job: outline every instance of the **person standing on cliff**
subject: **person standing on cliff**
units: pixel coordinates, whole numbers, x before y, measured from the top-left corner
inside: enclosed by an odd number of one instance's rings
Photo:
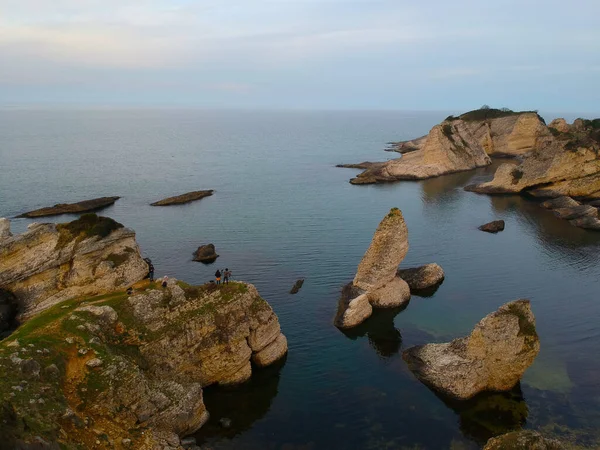
[[[226,268],[223,274],[224,278],[224,284],[228,284],[229,282],[229,278],[230,278],[232,274],[231,271],[230,272],[228,268]]]
[[[154,267],[152,263],[148,263],[149,271],[148,275],[150,282],[154,282]]]
[[[168,283],[168,276],[164,276],[162,280],[162,284],[161,282],[163,288],[166,288]]]
[[[219,269],[218,268],[215,274],[216,284],[219,285],[221,284],[221,273]]]

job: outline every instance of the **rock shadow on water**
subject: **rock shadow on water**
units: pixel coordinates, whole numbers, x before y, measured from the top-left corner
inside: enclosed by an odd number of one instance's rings
[[[401,332],[395,326],[394,321],[395,317],[405,309],[409,304],[397,308],[387,309],[377,309],[369,319],[361,324],[353,328],[340,330],[345,336],[352,340],[356,340],[366,336],[371,346],[379,356],[385,359],[392,357],[400,353],[402,346],[402,339]]]
[[[277,395],[281,373],[287,359],[287,354],[279,361],[270,366],[253,371],[251,379],[242,385],[227,387],[212,386],[204,389],[203,396],[205,405],[210,415],[208,422],[194,435],[199,445],[213,443],[217,441],[230,439],[252,428],[255,423],[266,415],[270,409],[273,401]],[[231,423],[230,427],[224,427],[220,419],[230,419]]]
[[[524,397],[519,383],[512,390],[505,392],[483,392],[468,400],[458,400],[447,397],[434,391],[436,396],[458,415],[460,422],[460,429],[463,434],[480,445],[484,445],[490,438],[512,431],[519,430],[525,426],[529,413],[529,409]]]

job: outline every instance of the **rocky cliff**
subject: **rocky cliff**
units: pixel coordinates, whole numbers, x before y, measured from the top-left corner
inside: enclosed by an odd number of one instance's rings
[[[403,157],[383,163],[361,164],[366,170],[350,181],[354,184],[365,184],[403,180],[424,179],[485,166],[491,163],[490,156],[503,157],[512,157],[524,155],[537,147],[540,141],[551,134],[539,115],[534,112],[517,112],[489,109],[472,111],[457,117],[450,116],[442,123],[432,128],[428,135],[417,139],[396,144],[397,151],[404,153]]]
[[[86,214],[79,219],[67,224],[32,224],[25,233],[13,237],[5,231],[0,239],[0,289],[11,292],[16,299],[16,306],[21,318],[26,318],[63,300],[78,296],[102,294],[126,287],[143,278],[147,272],[147,265],[142,259],[133,231],[109,218],[100,217],[94,214]]]
[[[144,282],[138,284],[131,295],[121,292],[101,296],[81,298],[60,303],[37,315],[0,344],[0,434],[11,445],[35,442],[39,439],[62,448],[95,448],[99,446],[114,448],[159,449],[180,448],[180,438],[195,431],[205,423],[209,414],[203,403],[202,388],[216,383],[227,385],[241,383],[250,377],[253,370],[281,359],[287,353],[287,342],[274,312],[252,285],[240,283],[194,287],[171,279],[166,289]]]

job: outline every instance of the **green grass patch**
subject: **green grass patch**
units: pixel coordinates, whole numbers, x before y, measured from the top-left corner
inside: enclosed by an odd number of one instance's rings
[[[476,110],[470,111],[459,116],[459,118],[465,121],[481,121],[500,118],[514,116],[523,114],[528,113],[533,113],[537,114],[537,111],[517,111],[517,112],[507,109],[484,108]],[[538,115],[542,121],[544,120]]]
[[[112,253],[106,257],[106,260],[112,262],[115,268],[120,266],[126,262],[129,258],[129,254],[118,254]]]
[[[107,237],[110,233],[123,227],[123,225],[110,218],[99,216],[93,213],[83,215],[78,219],[69,223],[58,224],[57,229],[60,233],[57,245],[60,249],[73,240],[89,238],[95,236],[102,238]]]

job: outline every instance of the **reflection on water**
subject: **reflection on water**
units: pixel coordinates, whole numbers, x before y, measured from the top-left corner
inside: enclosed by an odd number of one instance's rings
[[[210,419],[195,436],[199,444],[210,442],[213,438],[231,438],[251,428],[254,423],[259,420],[269,411],[272,401],[277,395],[281,369],[284,367],[287,358],[285,356],[282,360],[266,368],[258,369],[253,367],[253,374],[249,381],[239,386],[233,387],[210,387],[204,390],[204,403],[210,415]],[[226,428],[221,425],[221,419],[231,419],[231,426]]]
[[[408,306],[404,305],[403,307],[386,309],[375,309],[371,317],[357,327],[340,331],[350,339],[355,340],[362,337],[367,336],[370,345],[381,358],[388,358],[396,354],[400,351],[402,344],[402,337],[400,331],[395,327],[394,318]]]

